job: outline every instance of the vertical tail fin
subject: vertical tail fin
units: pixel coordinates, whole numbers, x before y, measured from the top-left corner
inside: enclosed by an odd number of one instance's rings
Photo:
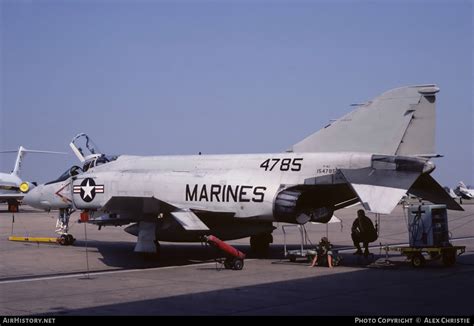
[[[12,174],[19,177],[21,172],[21,168],[22,160],[26,151],[24,147],[22,146],[20,146],[18,152],[18,153]]]
[[[357,107],[358,108],[294,145],[290,151],[297,152],[360,152],[410,156],[414,155],[429,156],[435,156],[435,95],[439,90],[438,86],[431,85],[407,86],[388,91],[368,102]]]
[[[54,154],[68,154],[64,152],[47,151],[37,150],[31,150],[27,149],[22,146],[20,146],[18,150],[19,151],[14,150],[0,151],[0,153],[11,153],[18,152],[14,167],[12,173],[14,175],[19,177],[20,176],[22,163],[24,156],[27,152],[35,153]]]

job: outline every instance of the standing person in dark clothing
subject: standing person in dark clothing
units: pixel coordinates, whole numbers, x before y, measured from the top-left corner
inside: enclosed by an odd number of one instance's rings
[[[358,216],[353,223],[352,228],[352,233],[351,235],[354,245],[358,250],[353,254],[357,255],[361,255],[362,251],[360,245],[361,241],[363,243],[365,251],[364,252],[364,256],[368,256],[369,254],[368,244],[376,240],[378,236],[377,237],[377,232],[371,220],[365,214],[364,210],[361,209],[356,212]]]

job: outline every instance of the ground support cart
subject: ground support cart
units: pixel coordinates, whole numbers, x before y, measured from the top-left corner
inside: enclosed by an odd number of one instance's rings
[[[425,265],[427,261],[432,261],[441,260],[445,266],[452,266],[456,263],[457,257],[465,252],[465,246],[456,246],[434,247],[393,247],[385,246],[384,249],[386,252],[391,251],[398,251],[409,259],[413,267],[419,268]]]

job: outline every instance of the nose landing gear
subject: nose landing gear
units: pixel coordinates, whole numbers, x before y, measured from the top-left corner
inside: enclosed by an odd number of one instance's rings
[[[59,213],[58,214],[58,218],[56,224],[56,230],[55,232],[61,236],[57,239],[59,244],[67,246],[67,245],[71,245],[75,242],[75,238],[70,234],[68,233],[69,227],[69,223],[70,217],[74,210],[67,208],[63,209],[60,209]]]

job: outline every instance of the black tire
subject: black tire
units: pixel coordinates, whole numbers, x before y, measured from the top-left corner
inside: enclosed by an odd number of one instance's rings
[[[155,240],[154,242],[155,246],[155,256],[158,258],[162,257],[161,256],[161,246],[159,242]]]
[[[60,236],[59,240],[59,244],[63,246],[68,245],[68,242],[67,235],[64,235],[64,234]]]
[[[233,265],[233,269],[236,270],[242,270],[244,265],[244,261],[242,259],[238,258],[236,258],[235,260],[234,258]]]
[[[456,261],[456,250],[451,249],[447,249],[442,252],[442,261],[445,267],[446,265],[447,267],[455,265]]]
[[[153,262],[159,260],[161,257],[161,247],[159,242],[155,240],[154,242],[155,246],[155,252],[147,252],[143,253],[144,260],[148,262]]]
[[[425,258],[420,254],[416,254],[412,256],[411,261],[412,266],[416,268],[419,268],[424,266],[426,261],[425,262]]]
[[[289,258],[290,262],[296,262],[296,256],[292,255],[290,255]]]
[[[273,242],[273,238],[271,234],[268,234],[264,233],[266,234],[261,234],[253,236],[251,236],[250,241],[251,250],[255,253],[257,257],[262,258],[267,257],[268,255],[270,244],[271,243]]]
[[[75,241],[75,239],[71,234],[67,234],[66,237],[66,244],[69,245],[73,245]]]

